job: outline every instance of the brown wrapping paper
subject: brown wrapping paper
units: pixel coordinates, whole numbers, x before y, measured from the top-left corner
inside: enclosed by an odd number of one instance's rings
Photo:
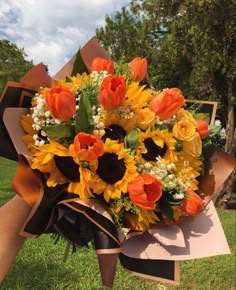
[[[185,260],[201,258],[218,255],[230,254],[230,250],[217,214],[214,206],[211,201],[203,212],[193,219],[189,217],[176,226],[182,231],[184,239],[184,246],[176,246],[178,240],[178,236],[174,235],[168,227],[162,228],[161,233],[169,241],[169,245],[164,245],[161,239],[156,238],[148,232],[129,239],[123,242],[122,246],[124,255],[135,258],[148,259],[181,260]],[[173,244],[171,245],[171,240],[173,240]],[[155,229],[158,233],[158,228]],[[150,231],[153,233],[153,229]]]
[[[0,98],[0,151],[0,156],[2,156],[10,159],[17,160],[17,153],[14,147],[12,140],[9,136],[8,132],[5,128],[2,118],[5,108],[14,107],[25,107],[29,108],[31,105],[31,101],[33,96],[35,92],[39,90],[40,86],[51,86],[52,82],[51,77],[47,74],[44,64],[40,63],[28,71],[19,83],[10,81],[8,81],[4,89]],[[11,117],[14,118],[14,116]]]
[[[90,68],[92,62],[94,58],[99,56],[100,57],[107,59],[109,59],[109,57],[107,53],[106,52],[94,38],[92,38],[80,49],[80,53],[83,59],[85,66],[89,72]],[[76,54],[56,73],[53,77],[54,80],[58,80],[63,79],[67,76],[71,75],[75,59],[76,59]]]
[[[64,67],[56,73],[52,79],[47,72],[45,66],[41,63],[35,66],[26,73],[19,83],[8,81],[2,94],[0,98],[0,156],[2,156],[10,159],[17,160],[17,153],[15,149],[15,144],[9,136],[8,132],[5,128],[2,117],[6,108],[12,107],[16,107],[29,108],[31,105],[31,100],[34,94],[38,91],[40,87],[50,87],[58,81],[56,80],[62,79],[71,74],[76,56],[75,54]],[[92,61],[96,57],[100,57],[108,59],[109,57],[106,52],[94,38],[91,38],[79,51],[83,59],[84,63],[89,71]],[[12,120],[12,126],[14,126],[14,122]],[[8,113],[14,113],[9,111]]]
[[[213,146],[210,146],[205,149],[204,154],[204,175],[200,177],[199,181],[200,183],[200,189],[203,193],[205,202],[207,202],[213,198],[214,196],[220,189],[223,185],[225,181],[235,168],[236,164],[236,159],[224,152],[218,148]]]

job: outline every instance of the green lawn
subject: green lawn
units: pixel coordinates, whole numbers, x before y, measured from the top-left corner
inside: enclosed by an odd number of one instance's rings
[[[0,289],[25,290],[29,289],[56,290],[68,289],[75,290],[83,290],[102,289],[101,285],[99,269],[97,259],[93,249],[80,249],[74,254],[70,254],[66,262],[62,262],[64,251],[65,243],[62,239],[56,246],[49,235],[44,235],[36,239],[28,239],[20,252],[2,284],[0,285]],[[177,289],[185,290],[189,289],[200,290],[214,289],[231,290],[236,289],[235,278],[235,211],[226,211],[218,208],[218,213],[224,229],[231,251],[231,255],[219,256],[196,260],[181,262],[181,286],[174,286],[132,276],[124,271],[118,263],[114,286],[113,290],[143,289],[152,290]],[[14,194],[11,190],[11,182],[15,172],[16,164],[15,162],[0,158],[0,205],[4,203],[11,198]]]

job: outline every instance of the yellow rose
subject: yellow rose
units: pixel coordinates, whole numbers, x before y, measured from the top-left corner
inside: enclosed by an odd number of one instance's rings
[[[181,121],[179,120],[183,119],[190,121],[196,128],[197,124],[196,121],[190,112],[187,111],[182,108],[177,112],[177,116],[176,116],[178,121]]]
[[[195,157],[199,157],[201,155],[202,151],[202,142],[200,137],[198,133],[195,133],[194,138],[190,141],[183,141],[183,151],[187,154],[189,154]]]
[[[181,140],[191,141],[194,137],[196,130],[196,129],[193,123],[190,121],[186,119],[182,119],[176,123],[173,128],[173,132],[176,139]]]
[[[146,129],[148,126],[152,126],[154,123],[156,119],[156,117],[155,113],[151,111],[147,108],[143,108],[145,109],[140,109],[137,113],[137,126],[142,130]]]

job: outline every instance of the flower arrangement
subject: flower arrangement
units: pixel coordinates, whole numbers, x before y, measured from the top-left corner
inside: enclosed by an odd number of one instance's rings
[[[202,169],[202,151],[203,141],[209,139],[211,128],[205,120],[199,120],[185,108],[185,99],[181,91],[177,88],[170,88],[156,92],[153,87],[144,82],[147,71],[147,62],[145,58],[136,57],[128,64],[116,64],[107,59],[95,58],[91,66],[91,72],[69,76],[64,80],[60,80],[50,88],[41,88],[33,99],[29,114],[21,116],[21,125],[27,134],[22,137],[32,155],[32,168],[40,171],[46,179],[47,186],[53,188],[64,184],[68,193],[76,194],[85,203],[90,199],[97,199],[101,201],[104,207],[111,215],[117,227],[124,227],[139,231],[144,231],[154,224],[162,224],[177,223],[186,216],[195,216],[199,214],[204,205],[198,186],[198,178]]]
[[[191,102],[185,99],[179,88],[168,88],[157,92],[150,82],[147,72],[147,59],[136,57],[129,63],[115,63],[109,60],[108,55],[95,39],[91,39],[53,78],[48,75],[43,64],[37,65],[28,72],[19,83],[8,82],[0,99],[2,124],[5,130],[1,130],[0,155],[19,161],[11,188],[31,207],[30,212],[19,228],[19,234],[25,237],[37,237],[45,233],[51,233],[57,242],[61,236],[71,244],[74,252],[77,246],[87,246],[92,243],[97,254],[103,286],[113,288],[116,264],[118,258],[123,268],[134,275],[170,283],[179,284],[179,261],[225,254],[230,252],[211,199],[212,195],[218,190],[235,167],[235,159],[214,146],[208,146],[220,131],[218,124],[213,125],[216,109],[216,102],[197,101]],[[208,247],[216,237],[219,241],[216,247]],[[68,245],[65,250],[68,254]]]

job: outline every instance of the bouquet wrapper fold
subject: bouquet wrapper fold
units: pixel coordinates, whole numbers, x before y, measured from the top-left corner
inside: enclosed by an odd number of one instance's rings
[[[65,184],[54,189],[46,186],[42,176],[36,171],[31,169],[28,156],[18,155],[18,165],[13,184],[14,191],[22,197],[32,208],[31,212],[21,230],[21,235],[29,237],[35,237],[44,233],[58,233],[75,246],[86,245],[89,241],[93,240],[98,257],[103,286],[112,287],[115,275],[115,269],[118,258],[126,271],[137,276],[175,284],[179,284],[179,261],[219,255],[229,254],[230,251],[221,225],[213,203],[209,197],[217,191],[222,184],[217,182],[219,175],[222,182],[235,167],[235,159],[214,147],[211,147],[211,154],[205,151],[207,161],[204,171],[210,173],[209,178],[214,181],[214,190],[211,186],[208,193],[204,183],[206,177],[201,182],[201,187],[205,189],[205,198],[208,204],[203,212],[193,219],[189,217],[177,225],[157,227],[153,226],[149,231],[142,233],[126,233],[118,236],[117,230],[105,208],[96,200],[90,200],[86,204],[77,197],[67,193]],[[222,163],[222,157],[224,161],[224,173],[220,170],[215,170],[217,162]],[[217,240],[217,247],[209,246]]]
[[[27,237],[36,237],[44,233],[58,234],[62,236],[74,246],[86,246],[91,241],[93,242],[98,258],[103,285],[110,288],[113,286],[116,265],[118,258],[125,270],[134,275],[170,283],[179,284],[179,261],[218,255],[229,254],[230,252],[225,236],[214,206],[211,200],[213,196],[219,189],[235,167],[235,159],[213,146],[208,147],[204,152],[204,175],[200,180],[200,187],[204,194],[204,198],[207,205],[204,211],[193,219],[189,218],[184,219],[180,224],[166,227],[152,227],[149,231],[132,233],[128,230],[118,233],[111,217],[104,206],[100,201],[92,199],[85,203],[78,196],[70,194],[66,191],[67,184],[61,185],[54,188],[47,187],[44,177],[40,172],[31,169],[31,158],[26,147],[21,138],[24,133],[20,126],[20,117],[27,112],[31,102],[31,98],[40,86],[50,86],[58,80],[73,74],[82,63],[89,70],[92,60],[97,56],[108,58],[107,52],[93,38],[51,79],[42,64],[36,66],[23,77],[20,83],[8,82],[1,97],[0,108],[1,117],[0,146],[0,155],[18,161],[18,165],[12,186],[14,191],[31,206],[31,211],[22,227],[20,234]],[[210,246],[214,243],[214,247]]]
[[[85,70],[89,72],[92,61],[95,57],[100,57],[108,59],[109,57],[106,52],[94,38],[91,38],[83,47],[79,49],[77,53],[52,77],[49,76],[44,65],[41,63],[36,65],[25,74],[19,82],[8,81],[0,97],[0,156],[17,161],[17,155],[20,151],[15,148],[17,142],[13,141],[9,135],[9,131],[5,128],[5,124],[3,120],[3,116],[6,108],[30,108],[31,104],[32,98],[39,89],[41,87],[50,87],[60,79],[64,79],[67,76],[76,74],[75,72],[85,71]],[[11,121],[13,127],[15,119]],[[13,111],[11,111],[12,115]]]
[[[29,70],[19,83],[10,81],[8,81],[4,89],[0,98],[0,140],[1,138],[0,147],[0,156],[13,160],[17,160],[17,152],[14,146],[14,141],[10,138],[9,134],[4,125],[3,119],[3,115],[6,108],[14,107],[15,108],[29,108],[31,105],[31,100],[33,96],[41,86],[51,86],[52,79],[48,75],[44,66],[41,62],[30,70]]]
[[[78,52],[60,69],[53,77],[54,80],[58,80],[63,79],[67,76],[74,75],[78,72],[81,73],[85,71],[90,72],[91,63],[95,57],[100,57],[105,59],[109,59],[109,55],[107,53],[99,43],[93,38],[92,38],[81,48],[80,48]]]

